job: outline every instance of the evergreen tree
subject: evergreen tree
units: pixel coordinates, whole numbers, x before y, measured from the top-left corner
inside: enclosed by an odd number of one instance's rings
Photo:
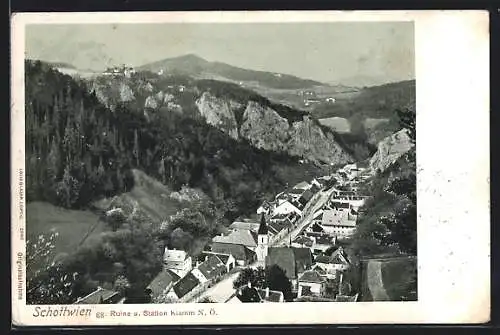
[[[62,180],[58,183],[57,190],[56,190],[60,205],[67,208],[72,208],[75,203],[77,202],[79,194],[79,190],[80,186],[77,180],[71,175],[70,167],[68,164],[65,168]]]

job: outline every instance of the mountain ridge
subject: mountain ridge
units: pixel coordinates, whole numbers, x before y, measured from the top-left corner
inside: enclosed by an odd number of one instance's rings
[[[188,54],[181,56],[169,58],[137,66],[137,69],[158,72],[162,70],[167,73],[180,74],[184,74],[196,77],[204,76],[221,77],[234,82],[257,82],[262,85],[272,88],[309,88],[315,86],[328,86],[330,85],[310,79],[304,79],[293,75],[259,70],[254,70],[242,68],[218,61],[209,61],[195,54]]]

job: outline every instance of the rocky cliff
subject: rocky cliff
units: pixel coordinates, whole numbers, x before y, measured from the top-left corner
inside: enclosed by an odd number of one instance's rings
[[[307,115],[301,116],[292,116],[293,111],[282,110],[263,99],[243,97],[223,91],[218,94],[210,93],[209,89],[199,92],[196,87],[190,87],[182,92],[171,88],[156,87],[148,83],[137,83],[123,78],[119,79],[103,79],[93,83],[92,88],[101,102],[111,108],[120,102],[133,102],[137,108],[144,109],[144,113],[148,119],[155,110],[165,109],[182,113],[184,109],[194,110],[195,114],[206,122],[222,131],[234,139],[246,139],[256,147],[271,151],[287,153],[294,156],[302,157],[310,161],[331,164],[344,164],[354,161],[353,155],[336,140],[334,134],[325,129]]]
[[[238,126],[235,114],[233,110],[241,107],[241,104],[235,101],[229,100],[219,99],[213,96],[209,92],[204,92],[196,102],[196,105],[202,117],[204,117],[207,123],[218,128],[226,133],[231,137],[238,140]]]
[[[396,162],[396,161],[413,147],[413,145],[410,140],[407,130],[403,129],[389,136],[384,139],[379,143],[378,148],[376,152],[370,160],[370,167],[373,172],[378,171],[384,172],[389,166]]]
[[[325,133],[321,127],[309,117],[305,116],[302,121],[298,121],[291,123],[286,118],[281,116],[272,108],[253,101],[248,101],[238,126],[236,113],[241,110],[243,104],[233,101],[228,101],[212,96],[206,91],[197,102],[200,113],[206,119],[208,123],[228,133],[234,138],[245,138],[256,147],[271,151],[286,152],[292,155],[302,157],[311,161],[328,163],[341,164],[353,161],[353,157],[338,144],[332,133]]]

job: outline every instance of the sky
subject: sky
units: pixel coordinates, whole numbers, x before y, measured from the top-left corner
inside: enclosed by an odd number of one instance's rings
[[[414,39],[414,28],[411,22],[331,22],[327,23],[206,23],[124,24],[53,24],[31,25],[26,27],[26,58],[70,63],[80,69],[102,70],[109,66],[123,64],[137,66],[164,59],[189,54],[195,54],[209,61],[217,61],[248,69],[284,73],[328,83],[352,85],[372,85],[415,78]]]

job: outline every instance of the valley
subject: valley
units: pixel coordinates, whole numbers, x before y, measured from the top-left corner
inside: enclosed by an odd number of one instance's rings
[[[375,156],[377,168],[388,169],[410,148],[398,138],[389,141],[384,150],[378,147],[382,140],[399,130],[394,110],[406,107],[407,96],[396,87],[363,89],[329,85],[288,75],[241,69],[189,55],[184,57],[156,63],[130,70],[124,67],[102,73],[80,71],[67,64],[52,64],[28,60],[26,64],[26,156],[28,209],[27,236],[32,239],[57,233],[54,244],[46,249],[48,257],[36,270],[37,275],[29,280],[36,287],[49,287],[50,280],[65,273],[78,273],[75,279],[59,288],[64,293],[66,303],[91,292],[98,286],[111,290],[116,289],[117,278],[125,278],[129,295],[140,300],[146,284],[150,282],[162,267],[161,254],[165,247],[184,250],[193,257],[203,253],[213,237],[226,232],[230,224],[239,218],[251,216],[262,202],[294,184],[332,174],[341,167],[354,163],[368,164]],[[59,302],[60,294],[39,295],[34,289],[28,299],[40,303]],[[391,150],[402,142],[401,149]]]

